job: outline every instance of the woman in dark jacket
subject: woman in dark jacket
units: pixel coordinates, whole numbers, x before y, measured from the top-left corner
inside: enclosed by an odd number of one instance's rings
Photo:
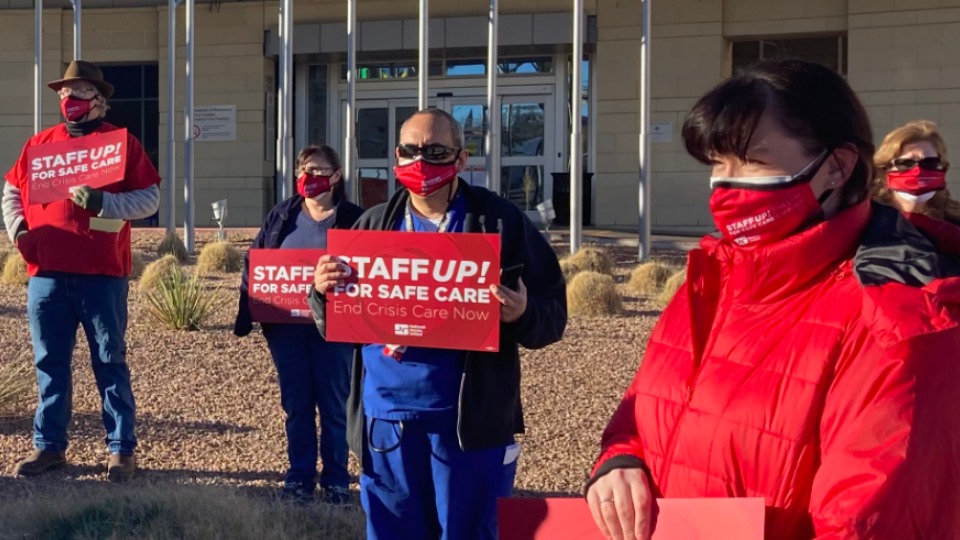
[[[349,501],[345,405],[349,392],[352,345],[325,342],[313,324],[263,324],[262,328],[277,370],[283,408],[286,414],[287,449],[290,464],[281,495],[300,501],[312,501],[316,485],[318,450],[316,414],[319,408],[320,420],[319,456],[323,464],[319,480],[326,501],[339,504]],[[362,213],[362,209],[346,200],[340,161],[336,151],[325,145],[307,146],[299,152],[297,163],[297,195],[277,205],[268,215],[250,249],[326,249],[328,229],[349,229]],[[248,300],[248,277],[249,257],[247,257],[241,282],[239,307],[234,332],[238,336],[247,336],[253,328]]]

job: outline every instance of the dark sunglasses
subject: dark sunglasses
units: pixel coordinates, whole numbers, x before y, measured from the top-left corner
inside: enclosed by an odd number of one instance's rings
[[[397,154],[400,159],[411,160],[421,156],[424,161],[435,163],[443,163],[453,160],[462,149],[458,147],[450,147],[439,144],[430,144],[423,146],[418,146],[410,144],[401,144],[397,146]]]
[[[919,165],[919,168],[930,171],[946,171],[948,167],[948,163],[943,162],[939,157],[935,156],[923,158],[918,160],[909,158],[897,158],[891,161],[892,168],[900,172],[905,172],[910,170]]]

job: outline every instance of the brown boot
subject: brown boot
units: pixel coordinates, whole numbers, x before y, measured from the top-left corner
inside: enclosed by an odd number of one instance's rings
[[[136,467],[135,456],[132,454],[111,454],[108,466],[108,481],[118,483],[129,480],[134,474]]]
[[[53,470],[61,468],[66,465],[65,453],[61,453],[55,452],[39,450],[35,450],[30,456],[18,463],[15,470],[15,474],[19,476],[37,476]]]

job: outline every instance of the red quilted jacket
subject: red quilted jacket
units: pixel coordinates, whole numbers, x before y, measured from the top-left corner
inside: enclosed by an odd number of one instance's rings
[[[647,466],[657,497],[763,497],[767,503],[766,537],[770,539],[848,538],[935,539],[960,537],[960,278],[934,279],[925,284],[907,284],[927,267],[922,256],[919,270],[910,266],[916,258],[890,248],[890,239],[872,234],[878,250],[868,251],[862,244],[878,211],[865,202],[818,226],[771,246],[748,251],[710,237],[689,254],[687,282],[665,310],[651,336],[642,364],[602,437],[602,452],[593,472],[595,478],[619,466]],[[912,243],[925,242],[915,229],[906,233]]]

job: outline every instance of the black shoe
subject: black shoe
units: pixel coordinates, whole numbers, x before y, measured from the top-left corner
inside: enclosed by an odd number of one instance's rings
[[[313,487],[298,483],[286,483],[280,492],[280,499],[297,504],[308,504],[315,501],[315,488]]]
[[[338,505],[346,505],[351,503],[353,498],[351,492],[348,487],[334,486],[324,488],[323,493],[323,501],[329,504]]]

